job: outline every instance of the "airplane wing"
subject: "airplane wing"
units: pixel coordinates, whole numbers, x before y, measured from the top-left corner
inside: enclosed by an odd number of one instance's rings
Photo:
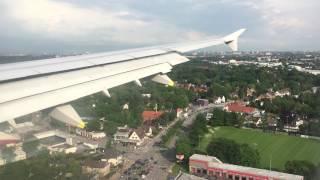
[[[133,81],[140,85],[139,79],[155,75],[154,80],[161,83],[171,84],[170,79],[165,74],[171,71],[172,66],[189,61],[182,53],[216,45],[227,44],[231,49],[236,51],[238,48],[238,38],[246,29],[242,29],[220,39],[210,38],[204,41],[200,41],[166,45],[112,52],[57,58],[6,64],[0,65],[0,122],[6,121],[41,110],[60,105],[97,92],[103,92],[109,97],[108,89]]]

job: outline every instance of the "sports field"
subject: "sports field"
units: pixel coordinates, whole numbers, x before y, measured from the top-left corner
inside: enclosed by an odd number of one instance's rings
[[[270,159],[272,159],[271,162],[272,168],[284,169],[284,164],[289,160],[306,160],[317,164],[320,163],[320,141],[313,140],[296,137],[280,134],[264,133],[260,131],[256,130],[246,129],[239,129],[231,127],[217,127],[209,129],[211,130],[206,136],[202,138],[200,145],[200,150],[205,150],[208,144],[213,138],[218,137],[222,137],[234,140],[239,143],[246,143],[253,147],[258,149],[261,157],[261,168],[269,168]]]

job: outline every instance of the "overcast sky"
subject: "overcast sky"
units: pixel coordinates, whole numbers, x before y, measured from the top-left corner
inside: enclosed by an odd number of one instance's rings
[[[320,0],[315,0],[0,0],[0,53],[49,53],[94,52],[174,42],[180,42],[184,40],[195,40],[211,36],[222,36],[242,28],[248,29],[241,40],[240,45],[240,50],[320,50]]]

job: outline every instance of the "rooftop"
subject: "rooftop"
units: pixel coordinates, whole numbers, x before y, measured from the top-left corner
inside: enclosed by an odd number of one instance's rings
[[[188,159],[196,160],[207,161],[219,163],[224,163],[221,161],[217,158],[213,156],[204,155],[198,154],[194,154]]]
[[[50,136],[42,139],[40,139],[40,143],[44,145],[50,146],[58,144],[63,143],[67,140],[63,138],[58,136]]]
[[[226,105],[226,108],[227,110],[232,112],[247,113],[249,114],[254,112],[255,110],[255,108],[251,107],[249,107],[245,106],[245,104],[238,102],[232,102],[234,103],[230,103]]]
[[[4,145],[14,143],[18,143],[16,142],[20,141],[20,138],[15,136],[15,135],[5,133],[1,132],[0,133],[0,145]]]
[[[104,167],[108,166],[108,162],[106,161],[100,161],[88,160],[86,161],[85,161],[83,165],[88,167],[95,168],[106,168]]]
[[[149,121],[150,121],[160,118],[160,116],[165,112],[159,111],[144,111],[142,114],[143,120],[144,122]]]
[[[204,178],[193,175],[181,172],[180,172],[174,180],[207,180]]]
[[[208,162],[208,167],[233,171],[241,172],[249,174],[264,176],[273,177],[281,179],[300,180],[304,179],[303,178],[303,176],[285,173],[274,171],[249,167],[242,166],[230,164],[223,163],[219,160],[215,157],[211,156],[196,154],[195,154],[190,157],[190,160],[198,160]]]

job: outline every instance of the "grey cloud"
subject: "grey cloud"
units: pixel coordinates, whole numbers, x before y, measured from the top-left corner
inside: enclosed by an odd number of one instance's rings
[[[273,0],[245,0],[241,1],[233,0],[155,0],[151,1],[129,0],[94,0],[90,1],[82,0],[47,0],[54,2],[68,3],[75,8],[90,12],[100,12],[96,15],[88,15],[87,19],[83,17],[83,26],[80,21],[74,24],[73,19],[67,18],[67,23],[72,25],[70,29],[71,34],[66,30],[59,30],[61,24],[52,24],[52,29],[43,28],[42,24],[31,24],[33,28],[37,25],[44,29],[27,29],[26,19],[18,20],[9,15],[7,7],[0,2],[0,10],[2,14],[0,21],[2,28],[0,28],[0,52],[13,51],[22,51],[33,52],[44,51],[48,52],[73,51],[102,51],[178,41],[191,37],[198,38],[207,35],[224,35],[245,26],[248,30],[241,41],[242,49],[247,50],[262,50],[266,49],[277,50],[318,50],[320,45],[318,32],[320,28],[319,17],[317,10],[320,4],[317,0],[306,0],[307,5],[294,0],[290,4],[288,0],[281,1],[278,8],[274,5],[279,1]],[[114,16],[111,23],[106,23],[105,15],[110,15]],[[100,18],[95,20],[89,20],[90,16]],[[94,22],[89,30],[86,26],[90,26],[90,22]],[[301,14],[296,15],[295,7]],[[78,27],[81,32],[74,32]]]

